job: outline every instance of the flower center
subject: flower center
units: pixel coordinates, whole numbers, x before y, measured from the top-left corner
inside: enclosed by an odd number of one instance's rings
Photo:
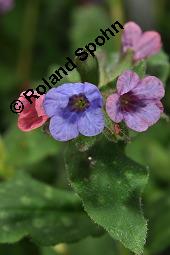
[[[137,111],[138,109],[146,106],[145,102],[143,101],[131,92],[129,92],[125,94],[120,97],[120,105],[122,110],[128,112],[133,111]]]
[[[80,112],[82,112],[86,110],[90,105],[90,103],[86,96],[84,94],[80,93],[80,94],[72,96],[73,97],[70,97],[68,105],[71,111]]]

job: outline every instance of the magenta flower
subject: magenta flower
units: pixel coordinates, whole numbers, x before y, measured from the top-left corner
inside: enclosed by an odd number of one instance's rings
[[[45,113],[44,109],[43,108],[44,95],[41,95],[38,99],[34,98],[30,99],[34,102],[31,105],[23,95],[23,93],[20,94],[19,100],[22,102],[24,106],[24,110],[19,114],[18,121],[18,128],[21,130],[26,132],[29,131],[33,130],[40,127],[47,121],[48,117]],[[33,93],[36,94],[36,92]]]
[[[14,0],[0,0],[0,14],[2,14],[6,12],[11,10],[13,8],[13,4]]]
[[[100,92],[96,86],[92,84],[86,82],[84,83],[70,83],[64,84],[56,88],[51,88],[45,96],[44,107],[47,115],[51,118],[49,128],[51,134],[56,140],[63,141],[67,141],[77,137],[79,133],[85,136],[93,136],[97,135],[103,131],[104,127],[104,119],[102,111],[103,100]]]
[[[159,101],[163,98],[165,91],[162,82],[157,78],[153,76],[147,76],[141,81],[137,74],[131,71],[126,71],[118,78],[117,85],[117,93],[112,94],[107,98],[106,105],[106,110],[109,116],[114,122],[118,123],[124,120],[127,126],[131,129],[140,132],[147,130],[147,129],[158,121],[163,111],[163,107],[161,101]]]
[[[123,53],[126,53],[128,49],[130,49],[134,51],[134,61],[137,61],[148,57],[159,52],[162,46],[161,38],[159,33],[152,31],[142,32],[141,28],[135,23],[133,22],[127,22],[124,27],[124,31],[122,37],[122,47]]]

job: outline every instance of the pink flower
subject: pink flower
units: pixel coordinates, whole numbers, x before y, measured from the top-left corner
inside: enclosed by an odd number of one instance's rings
[[[19,100],[22,102],[24,106],[24,110],[19,114],[18,121],[18,127],[23,131],[27,132],[40,127],[47,121],[48,117],[45,113],[44,109],[43,108],[44,95],[42,95],[37,99],[33,97],[31,99],[33,103],[31,105],[23,95],[23,93],[20,94]],[[36,94],[35,91],[34,94]]]
[[[124,27],[124,31],[122,37],[122,47],[123,53],[126,53],[128,49],[130,49],[134,51],[134,61],[137,61],[148,57],[159,52],[162,46],[161,38],[159,33],[152,31],[142,32],[141,28],[135,23],[133,22],[127,22]]]
[[[107,98],[106,105],[106,110],[109,116],[114,122],[118,123],[124,120],[127,126],[131,129],[140,132],[147,130],[147,129],[158,121],[163,111],[163,106],[160,100],[163,98],[165,91],[162,82],[157,78],[153,76],[147,76],[141,81],[137,74],[131,71],[126,71],[118,78],[117,85],[117,92],[111,95]]]

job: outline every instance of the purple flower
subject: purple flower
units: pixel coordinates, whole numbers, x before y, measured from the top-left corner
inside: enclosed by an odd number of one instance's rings
[[[117,93],[111,95],[107,98],[106,105],[106,110],[109,116],[114,122],[118,123],[124,120],[126,124],[129,128],[139,132],[145,131],[159,120],[160,116],[163,111],[163,106],[160,100],[163,98],[165,91],[162,82],[157,78],[153,76],[148,76],[141,80],[139,78],[137,74],[131,71],[126,71],[118,78],[117,85]]]
[[[44,107],[46,114],[51,118],[49,128],[51,134],[56,140],[63,141],[67,141],[77,137],[79,133],[85,136],[94,136],[102,132],[104,128],[104,119],[102,111],[103,100],[100,92],[96,86],[92,84],[86,82],[84,83],[70,83],[64,84],[56,88],[52,88],[45,96]]]
[[[0,14],[2,14],[12,9],[13,5],[13,2],[15,1],[11,0],[0,0]]]
[[[134,51],[134,61],[137,61],[148,57],[159,52],[162,46],[162,44],[160,34],[154,31],[148,31],[143,33],[141,29],[136,23],[132,22],[129,22],[125,24],[122,39],[122,47],[123,53],[126,53],[128,49],[130,49]]]

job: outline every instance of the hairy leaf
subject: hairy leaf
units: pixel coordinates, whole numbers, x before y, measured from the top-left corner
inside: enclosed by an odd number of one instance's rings
[[[123,150],[118,145],[108,142],[104,139],[91,148],[88,152],[80,153],[73,151],[73,149],[69,149],[66,160],[67,164],[66,165],[68,171],[71,184],[75,191],[80,197],[82,200],[86,211],[93,221],[102,226],[115,239],[121,241],[124,245],[126,247],[138,254],[142,253],[146,237],[147,227],[146,221],[143,216],[141,208],[141,193],[147,181],[148,176],[145,167],[142,166],[136,163],[125,156]]]
[[[26,236],[29,236],[37,243],[44,246],[52,245],[63,242],[71,242],[79,240],[89,235],[98,235],[100,231],[99,227],[90,221],[86,214],[82,210],[79,198],[71,192],[55,189],[32,179],[26,175],[20,173],[12,180],[1,184],[0,187],[0,230],[0,243],[11,243],[16,242]]]
[[[59,150],[59,144],[48,136],[44,134],[43,140],[42,137],[42,131],[40,130],[35,130],[31,132],[24,132],[20,131],[17,127],[12,126],[8,131],[4,137],[4,143],[6,147],[7,156],[9,161],[10,161],[10,164],[16,167],[20,167],[24,165],[27,165],[38,162],[47,156],[52,155],[56,155]]]

